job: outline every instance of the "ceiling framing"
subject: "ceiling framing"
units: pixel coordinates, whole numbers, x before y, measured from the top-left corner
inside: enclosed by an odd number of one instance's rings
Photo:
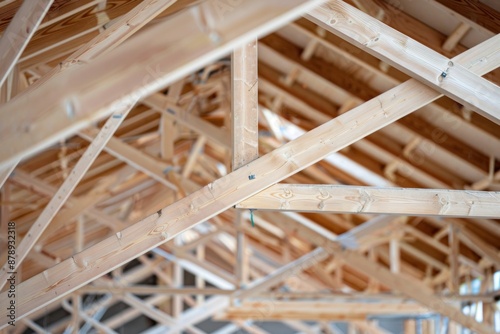
[[[0,3],[0,287],[1,331],[7,333],[136,333],[459,333],[466,328],[476,333],[493,333],[500,328],[500,87],[500,14],[493,1],[459,0],[390,1],[386,0],[129,0],[7,0]]]

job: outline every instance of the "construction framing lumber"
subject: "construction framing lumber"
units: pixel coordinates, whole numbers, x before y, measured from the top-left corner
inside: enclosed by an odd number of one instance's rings
[[[242,209],[274,210],[332,213],[354,213],[377,214],[422,216],[439,216],[487,218],[500,219],[500,192],[458,190],[397,188],[347,186],[337,185],[276,184],[247,199],[235,206]]]
[[[158,212],[47,270],[21,283],[18,287],[19,291],[26,292],[19,295],[17,309],[19,319],[51,302],[64,296],[99,276],[169,240],[185,230],[212,217],[251,196],[341,149],[421,107],[423,103],[429,103],[440,94],[412,79],[404,83],[332,120],[212,183]],[[480,59],[488,54],[480,52],[482,44],[469,51]],[[472,61],[471,68],[475,71],[475,64],[466,52],[462,59]],[[5,293],[0,296],[0,307],[6,307]],[[481,63],[480,68],[487,71],[494,69]],[[0,327],[6,327],[5,319],[0,322]],[[385,108],[382,108],[379,101],[384,101]]]
[[[232,115],[232,144],[233,150],[232,165],[234,170],[258,158],[258,71],[258,66],[257,41],[253,40],[246,44],[233,50],[231,65]]]
[[[7,28],[3,33],[0,39],[0,87],[3,85],[9,74],[16,64],[19,58],[40,24],[45,15],[48,11],[54,0],[41,0],[39,1],[24,1],[18,10]]]
[[[393,66],[475,111],[494,122],[500,125],[500,112],[498,108],[500,101],[500,87],[472,73],[464,66],[438,53],[340,0],[331,0],[314,9],[306,17],[313,22]],[[498,66],[500,63],[500,42],[491,47],[492,57],[487,60]],[[492,38],[499,38],[498,35]]]
[[[243,302],[241,306],[231,306],[221,313],[216,315],[214,319],[221,320],[236,320],[257,319],[260,321],[273,321],[287,319],[314,321],[332,321],[336,320],[340,321],[353,320],[364,320],[366,317],[376,315],[406,315],[406,316],[430,313],[428,309],[414,303],[375,303],[324,301],[320,300],[314,301],[284,301],[258,298]]]
[[[141,36],[85,65],[63,72],[47,81],[27,96],[20,97],[4,105],[0,110],[0,132],[3,145],[0,150],[0,165],[19,158],[30,155],[83,128],[92,122],[110,114],[120,106],[145,97],[164,88],[204,65],[228,53],[236,46],[276,29],[321,2],[320,0],[302,1],[247,1],[240,2],[235,10],[229,11],[220,17],[211,20],[213,26],[205,27],[206,22],[200,18],[200,12],[210,8],[198,7],[175,16],[144,32]],[[184,33],[181,40],[177,33],[181,28]]]
[[[0,188],[2,188],[4,184],[7,180],[11,174],[14,170],[18,163],[18,161],[16,161],[8,165],[4,165],[4,166],[0,168]]]
[[[106,122],[99,133],[76,164],[72,171],[51,199],[42,212],[30,228],[28,232],[22,240],[17,249],[16,260],[14,266],[6,262],[2,268],[0,275],[0,290],[6,282],[10,272],[15,272],[56,215],[62,207],[78,184],[106,145],[109,140],[121,124],[135,103],[130,104],[132,105],[125,106],[121,109],[117,110]]]

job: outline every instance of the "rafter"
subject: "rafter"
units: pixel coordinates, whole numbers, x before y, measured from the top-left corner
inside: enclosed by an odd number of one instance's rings
[[[298,211],[309,212],[322,212],[379,214],[402,215],[430,216],[479,217],[496,219],[500,217],[500,192],[495,192],[460,190],[426,189],[400,188],[364,187],[333,185],[278,184],[264,190],[240,203],[235,207],[245,209]]]
[[[500,113],[497,108],[500,101],[500,87],[483,78],[471,72],[467,67],[440,54],[423,45],[340,0],[332,0],[312,10],[307,16],[310,20],[333,33],[406,73],[422,81],[426,84],[440,92],[447,95],[500,125]],[[498,66],[500,62],[500,42],[490,46],[491,57],[487,60]],[[496,35],[493,39],[499,40],[500,36]],[[371,29],[365,28],[368,23]]]
[[[0,86],[2,86],[10,72],[16,64],[19,58],[40,24],[45,15],[48,11],[54,0],[41,0],[39,1],[24,1],[0,39]]]

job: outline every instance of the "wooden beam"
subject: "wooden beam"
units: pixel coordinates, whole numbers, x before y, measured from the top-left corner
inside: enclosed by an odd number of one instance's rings
[[[48,11],[54,0],[41,0],[39,1],[24,1],[14,16],[0,39],[0,86],[2,86],[10,72],[16,64],[19,58],[40,24],[45,15]]]
[[[459,244],[458,231],[458,227],[450,223],[448,229],[449,229],[448,236],[448,241],[450,249],[448,257],[449,261],[450,271],[450,291],[453,293],[459,293],[460,278],[459,267],[459,257],[460,253]]]
[[[258,158],[259,154],[258,143],[258,127],[259,123],[258,118],[259,111],[258,94],[258,44],[257,40],[253,40],[248,43],[235,49],[232,54],[231,63],[231,139],[232,153],[231,168],[233,171],[249,163]],[[237,212],[235,221],[236,235],[236,256],[235,273],[238,285],[241,287],[247,283],[248,275],[248,257],[246,256],[245,237],[243,229],[243,219],[241,212]]]
[[[119,127],[135,103],[124,106],[116,111],[107,121],[103,126],[99,133],[76,164],[72,171],[54,195],[21,241],[16,250],[16,258],[14,266],[5,263],[0,274],[0,290],[4,285],[10,272],[15,272],[32,248],[42,235],[50,223],[62,207],[102,150],[112,136]]]
[[[0,164],[34,153],[83,128],[92,122],[110,114],[119,106],[145,97],[165,87],[195,70],[226,54],[235,47],[278,28],[319,3],[322,0],[311,0],[306,2],[295,0],[284,2],[276,0],[272,1],[243,1],[236,7],[213,20],[213,26],[203,28],[204,22],[197,13],[211,8],[199,8],[184,12],[144,32],[141,36],[85,65],[62,73],[52,78],[23,98],[19,97],[4,105],[0,110],[0,139],[3,143],[0,149]],[[177,32],[181,30],[184,35],[180,45]]]
[[[429,86],[459,102],[494,122],[500,125],[500,112],[498,108],[500,101],[500,87],[472,73],[464,66],[457,62],[451,60],[351,6],[340,0],[333,0],[312,10],[306,17],[313,22],[413,77],[417,78]],[[490,52],[495,53],[487,60],[493,62],[497,67],[500,63],[500,43],[491,46]],[[492,39],[500,39],[498,35]]]
[[[417,315],[431,313],[428,309],[421,306],[415,303],[381,303],[371,302],[367,303],[359,302],[313,301],[296,301],[292,300],[284,301],[271,299],[271,300],[258,298],[250,301],[245,301],[240,305],[228,307],[225,311],[217,314],[213,319],[220,320],[239,320],[252,319],[261,321],[286,320],[328,321],[339,320],[362,320],[369,316],[382,315]]]
[[[233,149],[232,168],[234,170],[258,158],[258,68],[257,41],[253,40],[248,43],[234,50],[232,56],[231,67],[232,97],[231,101],[232,123],[232,145]]]
[[[236,290],[228,290],[212,288],[203,288],[203,289],[187,287],[179,288],[175,288],[163,286],[152,286],[144,285],[122,286],[115,285],[111,286],[102,286],[86,285],[78,290],[83,293],[99,294],[114,293],[112,294],[129,293],[136,295],[151,295],[155,294],[178,295],[228,295],[234,293]]]
[[[500,215],[500,192],[495,192],[460,190],[396,188],[349,186],[336,185],[276,184],[241,202],[235,207],[243,209],[276,210],[331,213],[354,213],[377,214],[422,216],[484,217],[499,219]]]
[[[18,319],[69,293],[82,285],[157,246],[171,239],[183,231],[222,212],[247,198],[322,159],[338,150],[421,107],[423,102],[430,102],[440,95],[412,79],[405,83],[354,109],[284,145],[270,153],[210,184],[170,206],[150,216],[53,267],[19,284],[17,289],[26,293],[19,294],[17,301]],[[488,71],[492,69],[480,62],[473,62],[470,67]],[[484,57],[480,46],[469,51],[480,59]],[[8,299],[5,293],[0,296],[0,308],[6,307]],[[6,319],[0,321],[0,327],[6,327]],[[381,109],[380,100],[384,101],[386,109]],[[462,59],[473,60],[469,58],[467,53]]]

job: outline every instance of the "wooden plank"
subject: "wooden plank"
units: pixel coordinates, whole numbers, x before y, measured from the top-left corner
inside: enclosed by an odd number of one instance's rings
[[[213,319],[220,320],[255,319],[261,321],[268,321],[290,319],[288,320],[327,321],[337,320],[364,319],[369,316],[394,315],[416,315],[429,313],[428,309],[416,303],[380,303],[372,302],[368,303],[356,302],[316,301],[301,301],[290,300],[286,301],[263,299],[259,298],[248,301],[244,301],[241,305],[228,307],[225,311],[217,314]]]
[[[7,28],[3,33],[0,39],[0,86],[2,86],[10,72],[16,64],[19,58],[47,12],[52,4],[54,0],[42,0],[38,1],[24,1],[18,10]]]
[[[170,206],[144,219],[139,222],[47,270],[25,281],[18,286],[20,292],[17,302],[18,319],[71,292],[84,284],[178,235],[183,231],[231,207],[247,198],[322,159],[334,152],[394,121],[438,97],[439,94],[414,80],[410,80],[405,83],[354,109],[284,145],[270,153],[210,184]],[[0,297],[0,308],[5,307],[8,299],[3,293]],[[472,53],[481,58],[486,55],[473,48]],[[382,110],[379,101],[383,100],[388,109]],[[4,318],[0,323],[1,328],[7,326]],[[492,70],[481,63],[482,70]],[[461,59],[472,61],[467,54]],[[470,68],[476,69],[473,61]],[[248,177],[254,175],[253,179]]]
[[[259,111],[258,92],[258,44],[257,40],[253,40],[248,43],[235,49],[232,54],[231,63],[231,138],[232,154],[231,167],[233,171],[258,158],[259,154],[258,141],[258,127],[259,123],[258,118]],[[247,283],[249,271],[248,257],[246,255],[245,240],[245,236],[243,228],[243,219],[241,212],[237,212],[235,221],[236,235],[236,254],[235,275],[237,280],[238,286],[242,287]]]
[[[120,18],[108,29],[100,34],[73,53],[65,60],[61,66],[56,67],[42,78],[30,88],[30,92],[35,89],[48,80],[59,73],[67,70],[72,67],[88,62],[100,55],[111,50],[120,44],[148,23],[167,8],[176,3],[177,0],[169,0],[163,1],[151,0],[147,0],[142,2]]]
[[[71,172],[49,202],[16,248],[16,260],[14,266],[5,263],[0,274],[0,290],[6,282],[10,272],[16,271],[35,244],[39,239],[50,223],[62,207],[102,150],[112,136],[119,127],[135,103],[133,103],[117,110],[107,121],[103,126],[99,133],[88,147]]]
[[[498,108],[500,101],[500,87],[472,73],[465,67],[421,44],[340,0],[333,0],[314,9],[306,16],[313,22],[413,77],[417,78],[434,89],[450,97],[496,123],[500,125],[500,112]],[[496,52],[496,57],[488,60],[500,65],[500,44],[496,44],[490,51]],[[492,38],[500,38],[498,35]]]
[[[258,71],[257,40],[253,40],[233,51],[231,65],[231,83],[232,97],[231,101],[232,123],[232,146],[233,150],[232,161],[232,169],[234,170],[258,158]]]
[[[495,192],[460,190],[397,188],[370,187],[331,185],[276,184],[241,202],[235,207],[243,209],[276,210],[331,213],[355,213],[424,216],[481,217],[486,217],[498,219],[500,215],[500,192]]]
[[[147,96],[163,88],[208,63],[226,54],[237,45],[274,30],[317,4],[322,0],[301,1],[293,0],[285,2],[276,0],[270,1],[244,1],[232,11],[226,13],[214,22],[214,26],[208,31],[199,27],[199,16],[195,15],[196,11],[186,11],[144,32],[141,36],[85,65],[62,73],[52,78],[23,98],[19,97],[0,108],[0,129],[2,144],[0,151],[0,164],[23,156],[30,155],[81,129],[92,122],[110,114],[119,106]],[[181,44],[177,33],[181,29],[184,35]]]
[[[0,167],[0,188],[2,188],[4,184],[9,177],[12,173],[19,162],[20,161],[14,161],[14,162],[8,165],[3,165],[5,166]]]

